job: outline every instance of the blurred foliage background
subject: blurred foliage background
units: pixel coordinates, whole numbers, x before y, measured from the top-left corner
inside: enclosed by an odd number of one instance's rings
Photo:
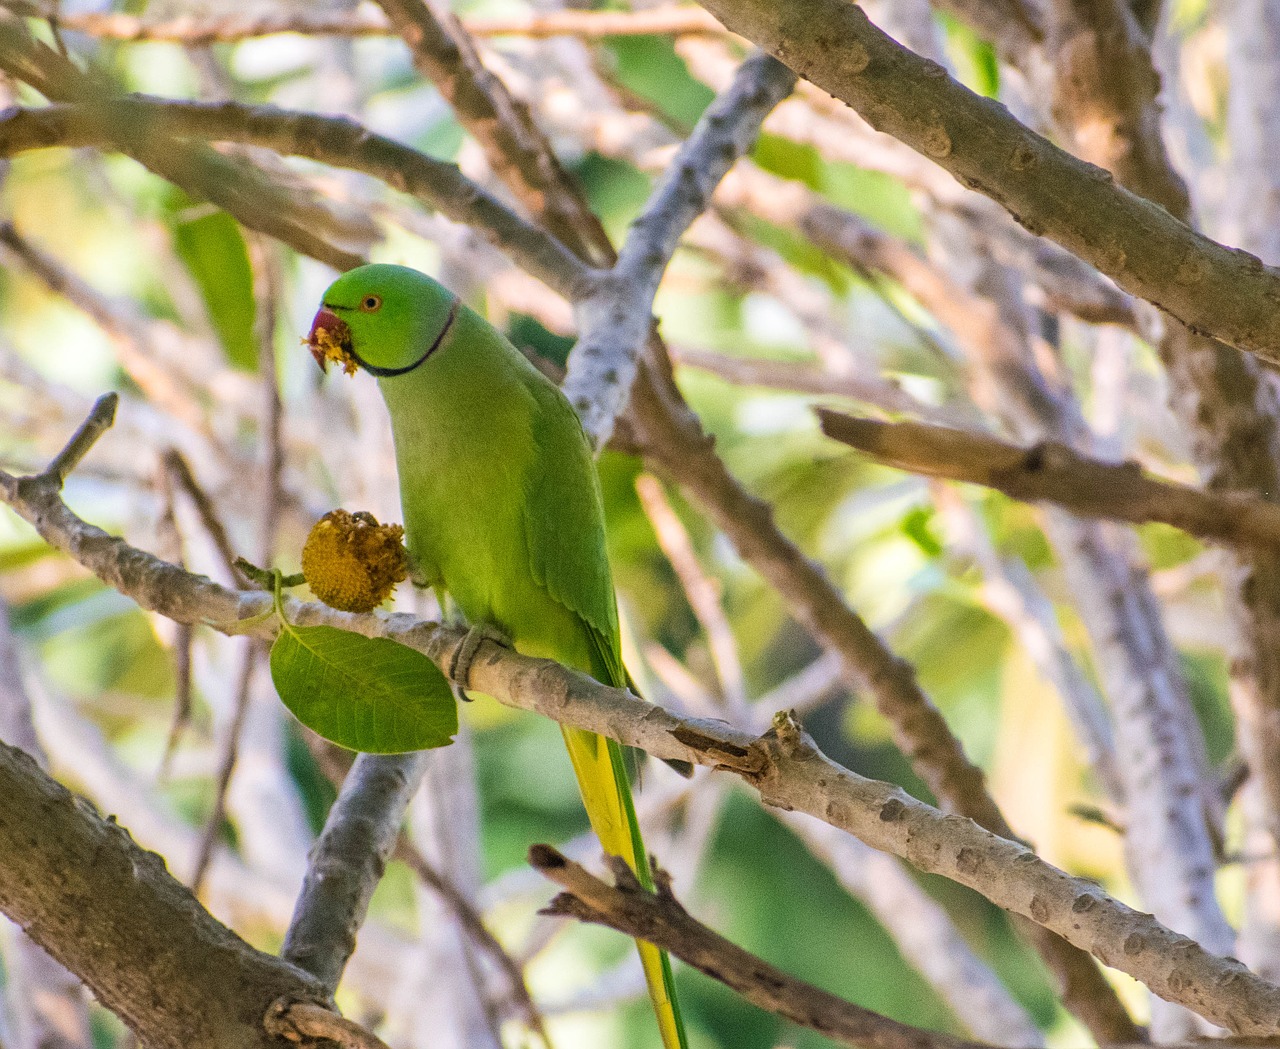
[[[739,481],[774,504],[781,528],[821,563],[891,648],[910,661],[1015,826],[1046,858],[1131,900],[1118,829],[1053,687],[990,592],[992,564],[1012,566],[1055,612],[1067,653],[1096,688],[1089,644],[1038,510],[981,489],[947,488],[872,464],[820,435],[813,403],[894,415],[894,407],[840,392],[848,375],[881,375],[925,406],[977,426],[990,424],[966,386],[963,345],[893,278],[848,264],[776,218],[729,201],[696,226],[665,279],[655,313],[679,363],[678,382]],[[120,155],[59,148],[9,162],[0,185],[0,460],[9,471],[38,470],[104,389],[123,391],[118,424],[68,484],[67,501],[84,517],[144,548],[230,582],[216,528],[234,552],[293,571],[309,524],[336,505],[399,519],[386,424],[371,379],[322,378],[299,340],[333,271],[251,231]],[[204,836],[214,845],[201,890],[214,912],[259,946],[278,947],[310,843],[333,796],[335,756],[293,723],[274,698],[261,654],[242,641],[152,618],[46,545],[8,513],[0,515],[0,588],[42,742],[58,776],[118,818],[190,881]],[[523,869],[530,842],[567,842],[589,856],[585,822],[555,725],[481,700],[462,709],[467,731],[416,804],[412,836],[476,901],[499,940],[521,961],[557,1046],[656,1045],[631,948],[600,929],[549,927],[534,915],[551,891]],[[652,519],[672,512],[701,570],[717,587],[749,715],[793,705],[826,752],[855,770],[927,796],[872,706],[849,690],[785,605],[676,489],[645,483],[639,459],[607,450],[599,463],[632,667],[649,698],[682,709],[713,712],[730,687]],[[912,1024],[966,1033],[941,991],[903,953],[901,937],[821,848],[734,783],[686,785],[649,766],[644,784],[646,832],[690,909],[720,931],[798,976]],[[485,58],[531,105],[617,243],[677,140],[690,129],[744,48],[725,35],[534,39],[513,34],[485,40]],[[122,90],[343,112],[492,183],[481,156],[395,38],[280,35],[213,45],[116,41],[63,28],[59,45],[108,71]],[[351,249],[434,273],[529,351],[562,364],[573,340],[568,307],[471,232],[428,214],[367,178],[249,153],[314,200]],[[1187,442],[1163,407],[1163,379],[1151,348],[1129,333],[1062,318],[1055,345],[1062,382],[1078,398],[1107,451],[1188,481]],[[437,974],[463,971],[462,949],[434,926],[449,916],[397,861],[380,889],[341,1003],[397,1045],[429,1044],[411,1013]],[[1216,766],[1234,749],[1214,554],[1172,528],[1136,529]],[[807,189],[924,256],[930,251],[918,185],[852,161],[840,121],[812,108],[820,130],[809,138],[770,124],[751,155],[753,169]],[[908,875],[1052,1045],[1081,1044],[1037,961],[994,908],[956,886]],[[694,1046],[816,1047],[825,1040],[758,1011],[683,967],[678,974]],[[1221,150],[1224,71],[1212,13],[1187,2],[1176,7],[1168,44],[1183,61],[1179,90]],[[955,19],[929,15],[956,73],[977,91],[998,95],[1005,86],[991,47]],[[119,12],[149,17],[226,14],[214,4],[126,0]],[[1219,875],[1221,903],[1236,918],[1241,904],[1240,865],[1226,862]],[[6,963],[7,1031],[20,1029],[21,973]],[[526,13],[515,0],[458,5],[469,18]],[[94,1012],[93,1040],[101,1049],[125,1043],[116,1021]],[[507,1045],[531,1044],[527,1032],[496,990]],[[1101,374],[1099,345],[1123,360],[1119,376]],[[784,365],[739,382],[741,361]],[[396,606],[431,613],[429,601],[403,592]],[[68,19],[110,7],[66,0]],[[7,80],[11,100],[36,102],[32,88]],[[1125,1000],[1144,1016],[1144,996],[1121,982]],[[604,98],[573,77],[588,68]]]

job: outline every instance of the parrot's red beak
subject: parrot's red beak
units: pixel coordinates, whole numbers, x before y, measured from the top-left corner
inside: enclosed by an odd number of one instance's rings
[[[339,362],[348,375],[355,373],[357,366],[352,350],[351,328],[338,315],[323,306],[316,314],[308,337],[304,340],[321,369],[325,371],[328,361]]]

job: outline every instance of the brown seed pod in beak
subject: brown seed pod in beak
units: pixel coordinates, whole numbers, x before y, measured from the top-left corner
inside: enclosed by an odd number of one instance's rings
[[[327,363],[331,361],[340,364],[347,375],[353,375],[357,369],[357,363],[353,353],[350,328],[339,316],[327,308],[322,307],[315,316],[309,335],[304,341],[322,370],[327,370]]]

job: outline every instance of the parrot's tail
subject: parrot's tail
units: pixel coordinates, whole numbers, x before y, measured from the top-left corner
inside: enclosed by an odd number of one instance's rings
[[[606,851],[624,858],[646,888],[653,889],[652,875],[635,814],[623,750],[617,742],[584,730],[565,727],[563,733],[591,824]],[[688,1049],[675,991],[672,970],[666,952],[644,942],[637,942],[638,948],[665,1049]]]

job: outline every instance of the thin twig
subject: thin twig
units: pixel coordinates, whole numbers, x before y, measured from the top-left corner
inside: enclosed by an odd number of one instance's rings
[[[253,639],[246,639],[241,654],[240,668],[233,697],[232,717],[226,728],[214,791],[214,802],[203,828],[189,885],[193,894],[200,894],[226,814],[226,798],[238,757],[240,740],[252,694],[252,679],[262,653],[260,643]]]
[[[636,488],[643,509],[654,529],[659,545],[675,571],[696,618],[705,632],[725,705],[731,718],[741,724],[749,719],[746,704],[745,682],[736,640],[724,611],[719,583],[703,569],[687,530],[680,520],[657,479],[647,473],[636,478]]]
[[[192,708],[192,647],[194,628],[188,624],[176,624],[172,645],[175,682],[174,693],[174,708],[164,750],[156,777],[161,782],[167,780],[173,759],[181,736],[190,721]],[[176,517],[175,495],[172,476],[167,464],[161,462],[157,471],[157,486],[160,491],[162,507],[156,526],[159,555],[175,564],[186,567],[183,539]]]
[[[836,373],[807,363],[737,356],[674,345],[671,358],[675,364],[708,372],[730,383],[803,393],[819,396],[848,398],[888,413],[921,414],[938,419],[939,413],[924,401],[918,401],[894,382],[874,375]]]
[[[692,917],[674,898],[667,873],[655,868],[656,894],[645,891],[629,869],[624,875],[616,856],[608,859],[616,884],[608,885],[546,844],[531,847],[528,863],[566,891],[552,900],[545,912],[606,926],[658,946],[730,987],[757,1006],[857,1049],[977,1049],[978,1044],[893,1021],[788,975],[716,933]]]
[[[285,459],[283,445],[283,405],[280,397],[275,347],[275,333],[281,277],[274,245],[261,235],[253,234],[247,240],[252,265],[254,298],[257,310],[254,328],[263,404],[261,410],[259,427],[262,450],[258,564],[271,564],[275,551],[275,536],[284,501],[282,479]]]
[[[69,473],[76,467],[99,439],[113,425],[119,399],[118,394],[112,392],[100,396],[95,402],[90,414],[78,428],[63,448],[54,458],[41,476],[47,479],[60,489]]]
[[[238,556],[232,545],[213,500],[196,478],[185,456],[175,448],[169,448],[162,458],[168,473],[190,500],[201,523],[218,553],[225,571],[240,585],[246,585],[250,582],[237,565]]]
[[[507,977],[511,995],[524,1017],[526,1025],[536,1033],[546,1047],[551,1045],[542,1015],[528,988],[521,966],[502,945],[486,925],[482,916],[451,880],[428,861],[406,836],[400,835],[392,855],[408,865],[420,879],[437,893],[472,939],[497,965]]]

